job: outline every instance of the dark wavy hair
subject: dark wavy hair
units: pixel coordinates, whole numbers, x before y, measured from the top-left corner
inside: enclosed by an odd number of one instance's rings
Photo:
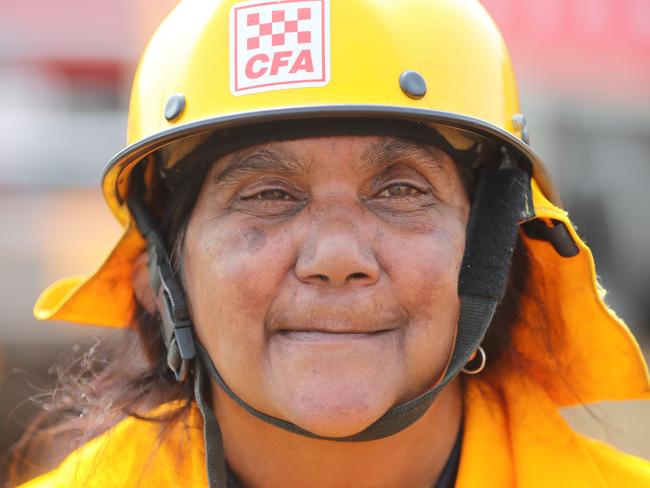
[[[134,296],[135,307],[130,327],[116,332],[84,350],[75,349],[61,359],[56,368],[58,383],[51,393],[34,398],[41,411],[31,422],[19,442],[14,445],[10,469],[11,484],[16,484],[54,467],[68,453],[107,430],[126,417],[134,417],[158,423],[160,428],[159,442],[175,423],[186,419],[194,399],[192,382],[178,383],[166,364],[166,353],[161,335],[158,315],[149,314]],[[163,231],[176,273],[180,273],[182,266],[182,248],[186,227],[200,191],[208,168],[198,167],[183,177],[172,192],[157,178],[152,185],[153,202],[158,208]],[[487,370],[493,367],[506,350],[513,352],[510,340],[512,329],[518,324],[520,313],[520,297],[527,293],[526,286],[530,258],[523,242],[520,238],[514,253],[505,298],[499,306],[483,344],[488,358]],[[148,413],[153,407],[176,400],[178,407],[155,417]],[[474,177],[463,169],[461,173],[470,195]],[[156,447],[152,440],[152,450]]]

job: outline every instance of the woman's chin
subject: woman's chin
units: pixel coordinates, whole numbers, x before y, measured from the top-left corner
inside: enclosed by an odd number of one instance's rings
[[[394,405],[397,395],[386,388],[386,383],[376,385],[374,381],[365,382],[356,377],[354,381],[334,381],[327,379],[320,381],[312,379],[308,384],[293,383],[276,398],[276,404],[283,418],[314,434],[325,437],[347,437],[361,432],[382,416]]]
[[[294,340],[280,337],[270,343],[269,356],[271,388],[275,410],[282,417],[312,433],[328,437],[345,437],[361,432],[388,411],[398,399],[404,386],[404,355],[399,343],[397,334],[390,333],[367,337],[344,338],[309,340]]]

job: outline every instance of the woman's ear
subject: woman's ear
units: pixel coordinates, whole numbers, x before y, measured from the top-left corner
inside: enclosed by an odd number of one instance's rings
[[[146,251],[138,256],[134,262],[133,272],[132,273],[132,284],[136,299],[150,315],[155,315],[157,311],[157,307],[155,294],[150,285],[148,267],[148,255]]]

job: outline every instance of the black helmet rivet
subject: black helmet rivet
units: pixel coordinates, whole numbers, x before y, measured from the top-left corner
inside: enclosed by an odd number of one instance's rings
[[[407,70],[400,75],[400,85],[404,93],[408,96],[414,99],[421,99],[426,93],[427,89],[425,80],[417,71]]]
[[[179,117],[185,109],[186,103],[184,95],[176,93],[170,96],[165,106],[164,110],[164,114],[167,121],[171,122]]]

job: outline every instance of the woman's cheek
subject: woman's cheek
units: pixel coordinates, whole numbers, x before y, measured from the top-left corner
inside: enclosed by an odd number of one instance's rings
[[[244,354],[254,357],[263,353],[265,337],[264,320],[268,309],[286,272],[288,259],[280,250],[288,248],[281,236],[269,237],[268,231],[257,226],[244,227],[240,224],[231,225],[224,221],[200,224],[189,229],[186,242],[186,275],[191,305],[194,322],[199,336],[211,353],[220,369],[233,362],[239,363]],[[228,376],[227,371],[223,371],[224,376]]]
[[[424,232],[404,234],[385,231],[381,233],[381,240],[379,257],[386,272],[394,283],[399,284],[400,294],[406,297],[419,298],[424,301],[423,305],[432,301],[431,292],[435,290],[443,291],[456,295],[458,278],[465,244],[465,233],[464,222],[453,220],[439,225],[432,225]]]

